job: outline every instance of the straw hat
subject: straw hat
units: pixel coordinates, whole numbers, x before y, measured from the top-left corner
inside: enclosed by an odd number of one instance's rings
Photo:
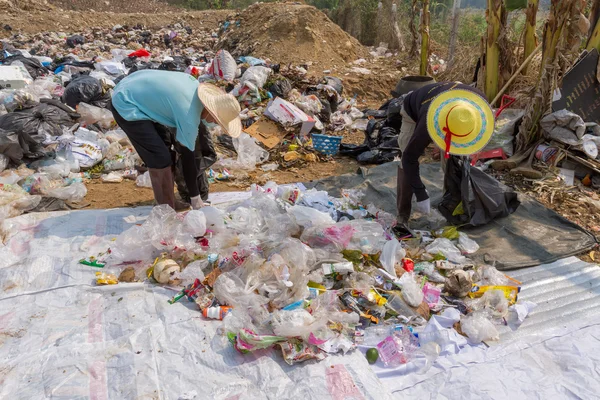
[[[242,131],[242,125],[239,116],[241,109],[237,100],[234,96],[211,84],[201,83],[198,88],[198,96],[200,100],[209,113],[213,116],[218,123],[231,137],[235,138],[239,137]]]
[[[473,92],[461,89],[452,89],[441,94],[434,98],[430,105],[427,116],[427,126],[429,134],[434,142],[445,152],[445,157],[448,158],[450,154],[457,155],[469,155],[477,153],[483,149],[491,139],[494,129],[494,117],[491,107],[485,99]]]

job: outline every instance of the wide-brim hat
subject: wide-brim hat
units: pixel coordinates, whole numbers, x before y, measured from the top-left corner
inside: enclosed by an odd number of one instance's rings
[[[236,98],[232,95],[227,93],[218,87],[207,83],[200,83],[198,89],[198,96],[203,105],[230,137],[236,138],[240,136],[242,132],[242,124],[239,115],[241,108]]]
[[[432,100],[427,115],[427,126],[430,137],[445,154],[446,159],[449,155],[471,155],[479,152],[489,143],[494,131],[494,117],[492,109],[488,102],[481,96],[471,91],[460,89],[453,89],[442,93]]]

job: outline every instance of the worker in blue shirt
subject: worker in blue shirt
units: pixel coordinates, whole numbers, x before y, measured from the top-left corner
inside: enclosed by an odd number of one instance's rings
[[[148,167],[155,199],[158,204],[168,204],[175,209],[174,178],[172,167],[173,162],[169,148],[164,139],[164,126],[176,129],[175,138],[180,145],[176,147],[180,151],[184,179],[188,189],[192,207],[198,209],[204,205],[199,192],[198,183],[198,171],[194,154],[200,123],[210,127],[219,124],[227,134],[235,138],[241,134],[242,126],[239,117],[240,107],[235,97],[210,84],[200,84],[190,75],[180,72],[152,70],[138,71],[123,79],[114,89],[111,106],[115,120],[128,137],[141,158]]]

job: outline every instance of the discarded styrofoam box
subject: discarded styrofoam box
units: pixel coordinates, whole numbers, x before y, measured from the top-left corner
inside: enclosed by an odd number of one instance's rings
[[[30,79],[22,72],[22,67],[9,65],[10,66],[0,66],[0,89],[21,89],[27,86],[32,83]]]

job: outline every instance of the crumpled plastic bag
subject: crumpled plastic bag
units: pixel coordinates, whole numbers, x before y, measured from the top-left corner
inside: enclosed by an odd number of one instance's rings
[[[444,238],[437,238],[428,246],[424,249],[430,254],[435,255],[439,253],[443,254],[449,261],[459,264],[467,263],[467,259],[462,255],[460,250],[448,239]]]
[[[219,161],[223,167],[234,169],[254,170],[257,164],[265,163],[269,158],[269,153],[261,147],[258,144],[256,140],[246,133],[242,133],[239,137],[233,139],[233,144],[238,155],[237,160],[228,159]]]
[[[395,277],[397,276],[395,269],[396,263],[402,260],[406,255],[406,251],[402,247],[400,243],[397,239],[393,238],[392,240],[387,241],[383,247],[380,258],[380,261],[386,271],[390,274]]]
[[[314,209],[309,207],[301,206],[293,206],[286,211],[290,214],[295,220],[297,224],[305,228],[308,228],[313,226],[332,225],[336,222],[330,217],[330,215]]]
[[[472,254],[478,251],[480,247],[479,246],[476,242],[468,237],[468,235],[462,232],[459,232],[458,245],[457,247],[464,253],[467,254]]]
[[[405,301],[409,305],[413,307],[418,307],[423,301],[424,295],[419,285],[416,281],[413,273],[405,273],[399,278],[398,283],[402,289],[402,296]]]
[[[97,123],[104,129],[109,129],[112,125],[114,121],[113,115],[111,111],[88,104],[82,102],[77,105],[77,111],[80,115],[82,120],[86,122],[89,125]]]
[[[46,191],[46,196],[51,197],[57,198],[63,200],[74,203],[81,202],[87,194],[87,190],[84,184],[80,182],[63,187],[56,188]]]
[[[484,313],[476,311],[466,316],[461,317],[461,329],[468,337],[473,344],[478,344],[484,341],[493,340],[499,340],[499,334],[495,326],[489,319],[485,317]]]
[[[136,186],[141,187],[151,188],[152,186],[149,171],[147,171],[143,174],[139,175],[136,179]]]
[[[233,81],[237,74],[237,64],[235,60],[228,51],[222,49],[217,52],[209,69],[209,73],[215,78],[219,80]]]
[[[185,215],[183,223],[185,228],[191,235],[195,237],[199,237],[203,236],[206,232],[207,226],[207,222],[206,218],[204,214],[201,210],[191,210]]]

